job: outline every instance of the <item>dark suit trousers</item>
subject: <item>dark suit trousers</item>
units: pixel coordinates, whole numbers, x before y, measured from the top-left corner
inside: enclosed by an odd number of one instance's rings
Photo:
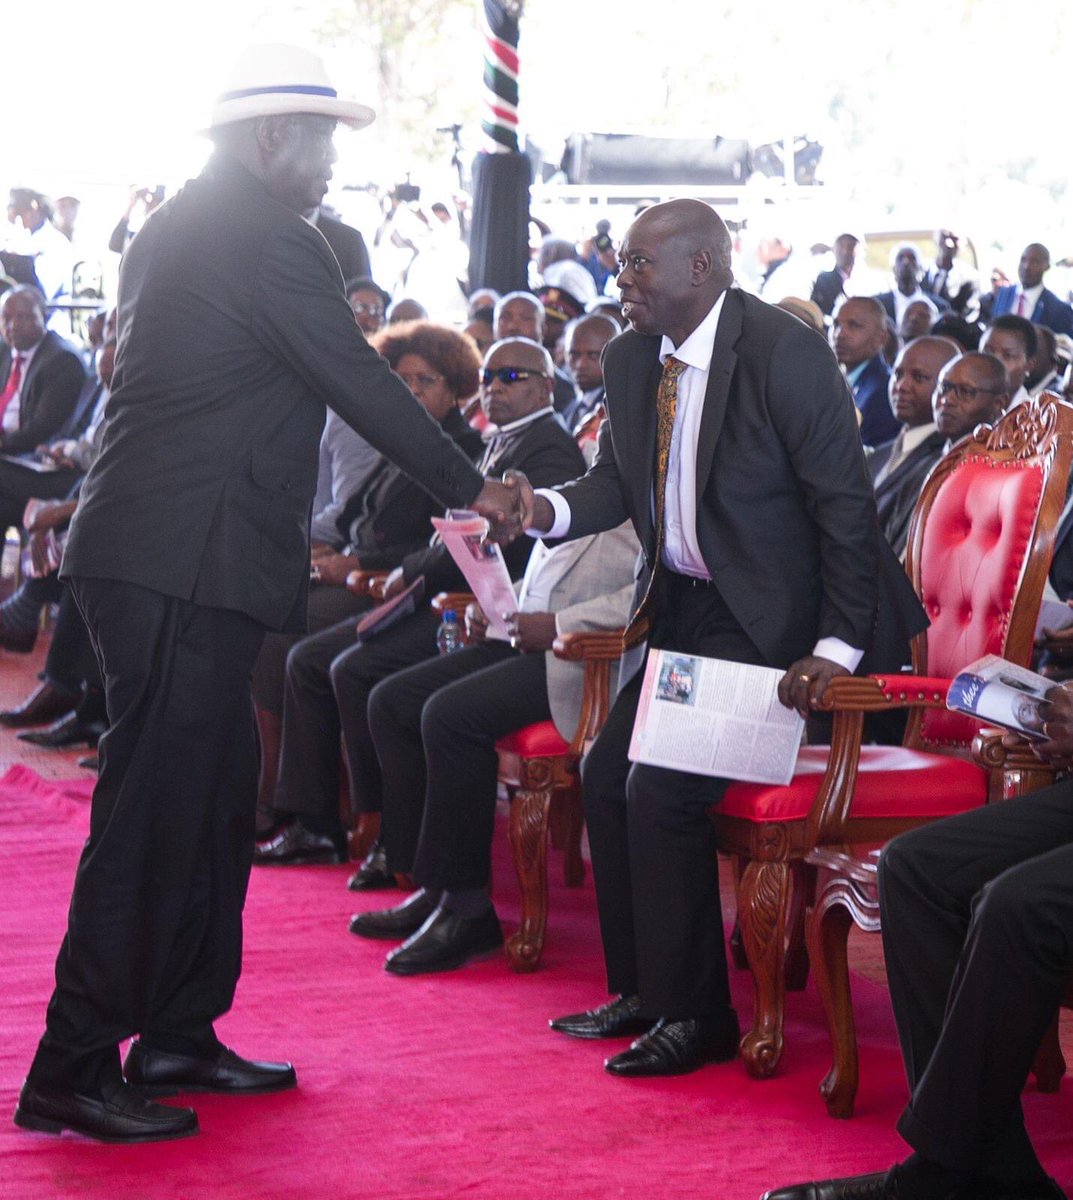
[[[898,1130],[915,1149],[949,1167],[1005,1178],[1023,1177],[1039,1167],[1024,1129],[1019,1097],[1040,1041],[1056,1010],[1073,966],[1073,780],[1024,797],[992,805],[903,834],[886,848],[880,863],[880,892],[884,942],[892,1001],[912,1096]]]
[[[119,1072],[118,1042],[136,1033],[201,1042],[212,1039],[212,1022],[230,1007],[241,966],[242,912],[253,848],[256,754],[249,678],[264,629],[243,613],[203,607],[122,582],[75,577],[69,582],[84,616],[107,683],[109,730],[100,743],[101,769],[92,804],[89,835],[76,874],[67,934],[57,958],[55,990],[48,1009],[46,1030],[30,1073],[37,1082],[88,1088]]]
[[[430,608],[423,608],[366,642],[358,644],[352,617],[302,641],[292,648],[287,660],[282,738],[276,809],[297,815],[313,829],[325,832],[338,831],[340,736],[342,732],[348,773],[352,814],[382,811],[382,790],[380,766],[369,730],[367,710],[369,694],[378,683],[392,673],[436,655],[435,635],[439,618]]]
[[[70,587],[63,584],[58,614],[45,663],[43,678],[62,690],[77,692],[84,687],[88,690],[100,692],[104,687],[99,666],[86,625]]]
[[[62,499],[68,497],[72,487],[79,479],[82,473],[76,470],[63,469],[45,472],[38,472],[14,462],[0,461],[0,532],[10,526],[21,527],[23,512],[29,499]]]
[[[645,1016],[672,1019],[725,1016],[730,1004],[718,880],[715,835],[706,810],[721,798],[727,782],[685,772],[629,763],[627,756],[643,673],[639,671],[620,693],[583,766],[583,792],[609,991],[640,995]],[[649,638],[652,646],[763,665],[759,652],[741,629],[713,587],[693,587],[685,578],[663,571],[657,586],[657,615]]]
[[[503,642],[489,641],[420,664],[389,677],[373,689],[368,704],[369,725],[385,783],[381,832],[392,871],[412,874],[419,885],[440,891],[485,888],[489,881],[498,771],[497,738],[527,725],[550,719],[544,653],[523,654]]]

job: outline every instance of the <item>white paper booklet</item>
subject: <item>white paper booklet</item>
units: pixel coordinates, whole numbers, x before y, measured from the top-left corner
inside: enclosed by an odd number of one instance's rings
[[[508,634],[501,615],[517,612],[517,599],[499,544],[484,541],[488,528],[487,520],[471,510],[451,509],[444,518],[432,517],[432,523],[463,574],[489,622],[487,637],[507,641]]]
[[[1021,733],[1030,738],[1045,739],[1040,705],[1050,690],[1058,686],[1054,681],[994,655],[987,655],[970,664],[957,674],[949,686],[946,702],[948,708],[969,714]]]
[[[792,777],[805,722],[797,712],[781,705],[776,690],[784,671],[662,650],[649,652],[629,753],[631,761],[723,778],[786,785]]]

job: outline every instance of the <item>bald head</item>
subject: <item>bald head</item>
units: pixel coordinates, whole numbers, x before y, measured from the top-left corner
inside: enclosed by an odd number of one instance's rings
[[[895,415],[905,426],[914,427],[929,424],[933,419],[933,396],[942,368],[961,353],[958,345],[949,339],[926,336],[912,341],[899,353],[892,370],[889,383],[890,402]]]
[[[601,361],[604,346],[621,331],[611,317],[594,314],[576,319],[567,325],[564,336],[565,357],[568,368],[579,390],[584,393],[599,387],[603,383]]]
[[[723,222],[709,205],[694,199],[678,199],[646,208],[629,228],[617,254],[621,265],[618,282],[622,295],[623,315],[639,333],[668,336],[678,347],[703,320],[719,296],[734,281],[730,269],[731,239]]]

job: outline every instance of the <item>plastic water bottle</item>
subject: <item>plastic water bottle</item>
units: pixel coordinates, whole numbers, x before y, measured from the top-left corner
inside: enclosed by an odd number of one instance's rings
[[[436,637],[437,650],[440,655],[446,655],[463,647],[463,640],[456,612],[452,609],[447,609],[443,613]]]

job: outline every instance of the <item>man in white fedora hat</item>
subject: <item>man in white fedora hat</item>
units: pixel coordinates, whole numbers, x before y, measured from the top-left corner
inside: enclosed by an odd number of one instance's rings
[[[249,1061],[220,1044],[212,1023],[230,1008],[241,965],[241,916],[253,847],[257,763],[249,677],[265,630],[303,630],[309,569],[309,520],[325,404],[447,506],[469,506],[502,518],[514,508],[505,485],[486,482],[367,343],[352,319],[338,265],[322,236],[299,215],[320,203],[330,180],[336,122],[359,128],[374,120],[372,109],[338,96],[315,54],[276,44],[246,51],[212,110],[209,132],[216,149],[203,173],[153,214],[126,251],[119,280],[119,347],[102,451],[85,483],[63,570],[88,625],[105,679],[110,728],[100,743],[100,772],[44,1034],[19,1098],[15,1123],[47,1133],[70,1129],[105,1141],[130,1142],[187,1136],[199,1128],[194,1110],[154,1104],[148,1096],[193,1091],[257,1093],[295,1086],[291,1064]],[[121,1067],[118,1043],[137,1036]]]

